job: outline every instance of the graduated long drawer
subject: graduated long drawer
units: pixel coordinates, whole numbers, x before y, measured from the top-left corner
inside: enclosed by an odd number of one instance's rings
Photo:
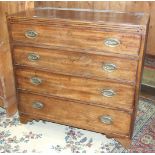
[[[108,133],[111,135],[115,135],[115,137],[124,136],[129,136],[130,134],[131,115],[125,112],[121,111],[114,110],[106,108],[102,108],[90,105],[81,104],[50,97],[42,96],[23,92],[19,92],[18,95],[19,103],[19,107],[20,113],[28,114],[30,117],[32,114],[32,118],[46,119],[51,121],[68,125],[98,132],[104,133]]]
[[[30,47],[16,46],[13,51],[14,63],[18,65],[22,65],[29,66],[37,68],[45,69],[52,72],[59,73],[76,76],[87,77],[101,80],[110,79],[115,80],[121,82],[135,83],[136,77],[137,64],[138,62],[134,60],[120,58],[116,58],[112,56],[107,56],[99,55],[84,53],[76,52],[72,51],[58,50],[39,48]]]
[[[134,87],[132,86],[117,83],[105,81],[100,81],[91,79],[76,77],[70,76],[66,76],[59,74],[49,73],[44,71],[40,71],[26,68],[17,68],[16,71],[17,88],[21,89],[28,90],[42,94],[46,94],[53,95],[74,100],[76,100],[97,105],[105,105],[119,108],[127,110],[132,111],[134,98]]]
[[[138,56],[139,55],[139,51],[141,39],[141,35],[118,32],[88,30],[84,27],[83,26],[84,30],[79,28],[78,29],[74,29],[70,27],[65,27],[61,28],[60,26],[44,26],[27,24],[23,25],[25,24],[12,24],[11,27],[11,31],[13,42],[19,42],[36,44],[40,45],[56,47],[64,49],[69,49],[90,51],[93,53],[98,52],[102,53],[103,52],[110,52],[119,54],[130,55]]]

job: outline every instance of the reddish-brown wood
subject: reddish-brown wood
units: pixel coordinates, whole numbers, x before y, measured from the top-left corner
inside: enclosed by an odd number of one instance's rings
[[[149,15],[146,13],[133,13],[108,10],[93,10],[95,11],[89,10],[85,10],[87,9],[80,10],[60,8],[49,9],[47,8],[38,8],[40,9],[35,8],[35,9],[24,11],[13,14],[12,15],[11,19],[14,20],[20,19],[18,20],[24,20],[21,18],[25,18],[26,17],[25,21],[30,18],[37,19],[38,17],[40,21],[42,19],[44,20],[49,19],[47,20],[53,19],[57,19],[68,20],[72,23],[74,21],[79,21],[84,23],[86,22],[95,23],[93,24],[98,23],[98,24],[107,22],[111,24],[114,23],[115,25],[119,25],[122,24],[126,26],[136,27],[147,24],[147,20]]]
[[[10,14],[24,10],[26,10],[34,7],[34,2],[24,1],[26,2],[16,1],[17,2],[0,1],[0,83],[2,83],[2,90],[0,87],[0,92],[3,92],[3,94],[4,95],[0,96],[0,106],[1,106],[6,109],[7,113],[8,116],[12,116],[17,111],[16,104],[16,99],[13,73],[11,55],[9,47],[9,39],[7,27],[6,14]]]
[[[117,83],[114,83],[110,81],[99,81],[91,79],[82,78],[70,76],[65,76],[60,74],[56,74],[30,69],[23,68],[20,68],[16,69],[17,88],[23,89],[24,90],[28,90],[39,93],[53,95],[65,98],[82,101],[87,103],[91,103],[95,105],[104,105],[121,108],[127,110],[132,111],[133,106],[134,92],[134,87]],[[105,90],[109,90],[109,89],[114,91],[117,94],[111,97],[106,97],[102,95],[102,91]],[[38,85],[33,84],[31,81],[32,77],[36,77],[42,80],[42,82]],[[128,98],[128,100],[125,99]]]
[[[142,40],[140,50],[140,54],[139,56],[140,58],[137,69],[137,77],[136,75],[137,81],[135,90],[134,107],[134,111],[132,119],[131,131],[133,132],[134,130],[134,124],[136,117],[137,111],[137,107],[136,109],[139,99],[140,91],[142,76],[143,71],[144,67],[144,61],[146,48],[147,42],[148,30],[149,24],[149,20],[148,18],[148,22],[146,26],[146,30],[145,35],[142,35]]]
[[[12,51],[16,80],[16,86],[18,98],[19,110],[21,122],[25,122],[34,119],[43,119],[71,125],[78,127],[103,133],[118,139],[122,143],[127,146],[131,140],[136,112],[136,104],[138,103],[139,89],[143,64],[146,37],[149,19],[147,14],[139,13],[124,13],[108,11],[96,11],[92,12],[87,10],[78,11],[53,9],[49,10],[44,9],[42,10],[38,9],[36,10],[28,11],[12,15],[8,17],[9,26]],[[100,126],[96,119],[102,113],[108,114],[117,117],[116,125],[111,128]],[[108,62],[108,60],[120,66],[120,72],[114,72],[117,74],[102,72],[98,69],[102,61]],[[118,46],[112,47],[105,45],[104,39],[108,37],[120,40]],[[44,102],[46,108],[38,110],[31,107],[32,99]],[[31,62],[27,59],[27,55],[30,51],[40,55],[40,60]],[[39,34],[33,39],[25,36],[26,30],[34,30]],[[101,93],[103,89],[108,89],[113,93],[103,93],[109,96],[114,93],[110,90],[117,92],[113,97],[106,97]],[[32,77],[40,78],[38,85],[32,84]],[[78,116],[83,121],[77,120]],[[64,116],[62,119],[59,112]],[[73,116],[71,120],[69,113]],[[94,121],[96,126],[91,122]],[[24,92],[21,95],[20,91]]]
[[[40,117],[40,118],[44,119],[48,119],[52,121],[60,123],[78,127],[104,133],[104,132],[109,134],[116,135],[116,137],[129,136],[130,122],[130,114],[121,111],[117,111],[109,109],[83,104],[67,101],[54,98],[50,98],[31,94],[23,93],[19,93],[19,107],[20,113],[31,115],[35,118],[34,116]],[[100,121],[100,117],[105,115],[109,115],[112,119],[112,124],[108,124],[110,125],[105,124]],[[43,104],[43,108],[39,109],[37,109],[33,108],[33,105],[37,100]]]
[[[63,27],[63,28],[56,25],[57,26],[43,26],[29,25],[13,24],[11,27],[12,31],[13,41],[17,41],[29,43],[35,43],[33,44],[39,43],[43,45],[49,45],[54,47],[58,47],[64,49],[83,50],[88,51],[86,50],[93,51],[95,54],[95,51],[104,52],[102,51],[109,52],[118,53],[130,55],[138,55],[139,53],[140,41],[140,36],[126,33],[108,32],[103,31],[105,32],[100,31],[100,32],[94,30],[92,31],[87,30],[87,26],[83,32],[84,27],[83,25],[83,29],[77,29],[69,27]],[[107,38],[115,38],[119,40],[121,44],[114,48],[106,46],[104,42]],[[34,39],[32,39],[25,37],[25,33],[29,30],[32,30],[38,33],[38,36]]]
[[[73,8],[78,10],[83,9],[88,9],[93,11],[96,10],[111,10],[116,11],[135,12],[145,12],[150,14],[150,20],[148,36],[148,40],[146,53],[148,54],[155,55],[155,46],[154,42],[155,26],[155,15],[154,17],[155,11],[155,2],[153,1],[38,1],[34,3],[35,7],[38,7],[42,8],[49,7],[60,8],[73,9]]]
[[[57,73],[69,74],[70,75],[92,78],[102,80],[109,79],[117,81],[134,84],[136,79],[137,62],[138,61],[121,58],[117,58],[112,56],[103,56],[85,53],[76,52],[72,51],[56,50],[49,49],[51,50],[40,48],[39,48],[18,46],[14,48],[13,53],[14,61],[15,65],[29,66],[37,68],[43,68],[46,70],[51,71]],[[112,64],[116,65],[116,69],[114,71],[110,72],[106,70],[104,68],[106,64]],[[39,58],[38,60],[34,61],[29,60],[29,58],[30,54],[34,54],[40,57]]]

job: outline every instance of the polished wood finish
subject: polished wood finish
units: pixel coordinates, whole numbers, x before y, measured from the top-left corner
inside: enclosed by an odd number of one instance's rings
[[[34,7],[34,2],[30,1],[16,1],[12,2],[6,1],[0,1],[0,20],[1,18],[0,23],[1,30],[0,33],[0,41],[2,41],[5,47],[6,46],[8,49],[9,45],[9,39],[7,27],[6,16],[7,13],[8,15],[14,13],[22,11],[29,9],[35,8]],[[6,68],[7,70],[7,67]]]
[[[122,111],[115,111],[110,109],[102,108],[94,106],[83,104],[58,99],[54,98],[49,98],[47,97],[30,94],[24,93],[20,93],[19,91],[19,107],[20,113],[24,113],[29,115],[33,115],[34,120],[35,119],[34,115],[43,119],[48,119],[52,121],[60,123],[78,127],[81,128],[93,130],[93,131],[109,133],[113,135],[116,135],[116,137],[121,133],[122,136],[129,136],[130,132],[129,133],[130,127],[130,121],[131,119],[130,114],[126,113]],[[99,118],[103,115],[107,115],[113,118],[113,120],[112,124],[108,125],[101,122]],[[43,103],[43,105],[44,105],[42,109],[36,109],[32,107],[33,102],[36,102],[34,101],[39,101]]]
[[[61,8],[55,9],[47,9],[49,8],[42,9],[44,8],[40,9],[35,8],[35,9],[25,11],[18,13],[13,14],[13,16],[17,16],[15,20],[12,16],[12,21],[17,20],[18,20],[17,18],[27,17],[27,20],[24,21],[26,21],[30,18],[40,18],[39,20],[43,19],[41,18],[47,19],[51,19],[49,18],[56,19],[62,19],[70,20],[70,22],[75,21],[83,22],[98,23],[102,24],[106,22],[104,21],[107,21],[112,24],[115,23],[116,25],[120,25],[122,22],[124,25],[126,24],[137,27],[137,25],[144,25],[148,22],[147,21],[148,14],[140,13],[131,13],[112,11],[98,11],[100,10],[94,11],[80,10],[80,11],[72,9],[64,9],[66,8],[60,9]],[[117,13],[117,19],[114,15],[114,13]]]
[[[32,8],[34,8],[34,2],[28,2],[30,1],[23,2],[19,1],[14,2],[2,1],[0,3],[0,45],[0,83],[2,84],[2,88],[0,88],[0,92],[3,92],[3,96],[1,93],[0,98],[0,106],[1,106],[6,109],[7,116],[11,116],[15,114],[17,110],[16,96],[14,80],[12,65],[11,54],[9,46],[9,37],[7,27],[6,14],[11,14],[20,11],[26,10]]]
[[[124,13],[109,11],[96,11],[92,12],[87,10],[78,11],[74,10],[42,9],[35,9],[8,16],[8,22],[12,51],[12,55],[16,80],[16,85],[20,117],[21,122],[26,122],[33,119],[42,119],[67,124],[86,129],[104,133],[108,136],[115,138],[119,138],[119,141],[128,145],[131,140],[139,95],[144,56],[144,51],[146,48],[146,40],[148,32],[149,17],[148,14],[138,13]],[[102,127],[98,121],[98,117],[102,113],[108,114],[101,120],[111,123],[110,115],[118,117],[116,125],[111,128]],[[109,73],[100,70],[104,60],[107,63],[116,63],[120,72],[115,72],[116,67],[107,66]],[[96,126],[90,124],[89,122],[95,121]],[[31,105],[32,99],[38,102]],[[74,115],[77,119],[71,118],[69,114]],[[64,119],[60,117],[59,112],[64,115]],[[36,55],[29,57],[29,52]],[[79,114],[82,121],[77,120]],[[106,38],[110,38],[108,41],[104,42]],[[44,103],[48,108],[44,109]],[[123,118],[124,123],[120,122]],[[25,33],[29,29],[29,33]],[[112,67],[112,71],[109,69]]]
[[[121,144],[123,144],[123,147],[127,148],[126,149],[130,148],[131,144],[132,144],[132,140],[128,138],[115,138],[115,140],[119,142]]]
[[[123,54],[132,55],[138,55],[139,53],[140,41],[140,37],[139,35],[135,35],[123,33],[112,32],[92,31],[87,30],[87,26],[83,26],[83,28],[77,28],[79,29],[71,28],[69,25],[67,28],[65,27],[62,28],[62,25],[58,26],[59,25],[53,26],[55,25],[49,26],[43,26],[29,25],[13,24],[11,28],[12,32],[13,41],[19,42],[33,43],[35,44],[40,43],[40,44],[49,46],[58,47],[64,49],[83,50],[87,51],[87,50],[91,51],[95,53],[95,51],[101,52],[105,51],[106,52],[110,52]],[[115,38],[119,40],[120,41],[120,45],[119,45],[115,48],[106,46],[104,42],[107,38]],[[29,30],[32,30],[38,33],[38,35],[36,38],[32,39],[25,37],[25,33]],[[86,29],[83,31],[84,27]]]
[[[82,78],[71,76],[65,76],[60,74],[56,74],[30,69],[23,68],[19,68],[17,69],[16,70],[17,88],[25,90],[28,90],[42,94],[46,94],[53,95],[65,98],[82,101],[87,103],[91,103],[96,105],[106,105],[112,107],[116,107],[131,111],[132,111],[133,106],[134,94],[134,88],[133,86],[125,85],[117,83],[113,83],[110,81],[99,81],[91,79]],[[107,89],[111,89],[112,90],[117,94],[111,97],[106,97],[102,95],[102,91]],[[38,85],[33,84],[31,81],[31,77],[36,77],[42,79],[42,83]],[[125,99],[128,98],[128,100]]]
[[[82,77],[92,78],[100,80],[109,79],[116,81],[116,80],[122,82],[127,82],[133,84],[135,83],[136,79],[137,61],[128,59],[105,56],[103,56],[79,52],[70,51],[58,50],[39,48],[29,47],[18,46],[13,49],[14,64],[16,65],[25,66],[29,66],[37,68],[43,68],[46,70],[57,73],[61,73],[65,74],[74,75]],[[109,63],[112,64],[116,65],[116,69],[115,70],[110,72],[104,69],[104,65]],[[29,60],[29,55],[33,53],[38,56],[39,56],[39,59],[35,61]]]
[[[49,8],[51,7],[58,8],[62,8],[73,9],[73,8],[78,10],[82,9],[97,10],[111,10],[116,11],[133,12],[145,12],[150,14],[150,20],[148,36],[148,40],[146,52],[148,54],[155,55],[155,46],[154,42],[155,26],[155,15],[154,17],[155,11],[155,2],[153,1],[38,1],[34,3],[35,7],[45,8],[45,7]]]

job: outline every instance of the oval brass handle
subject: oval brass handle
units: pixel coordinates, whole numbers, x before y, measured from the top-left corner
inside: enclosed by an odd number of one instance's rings
[[[111,89],[103,89],[101,92],[103,96],[108,97],[112,97],[116,95],[116,92]]]
[[[104,115],[100,117],[100,121],[103,123],[108,125],[112,124],[113,121],[111,116],[107,115]]]
[[[105,63],[105,65],[104,63],[102,67],[105,71],[110,72],[112,72],[116,70],[117,68],[118,67],[114,64],[110,63]]]
[[[38,33],[36,31],[32,30],[28,30],[25,32],[25,36],[28,38],[33,39],[37,37],[38,35]]]
[[[120,41],[118,39],[114,38],[108,38],[104,40],[104,44],[109,47],[115,47],[119,45],[120,45]]]
[[[28,60],[32,61],[36,61],[40,59],[40,56],[37,54],[33,53],[29,53],[27,57],[28,57]]]
[[[41,109],[45,106],[44,105],[43,103],[39,101],[36,101],[32,103],[32,107],[35,109]]]
[[[30,82],[35,85],[40,85],[42,83],[42,79],[37,77],[31,77]]]

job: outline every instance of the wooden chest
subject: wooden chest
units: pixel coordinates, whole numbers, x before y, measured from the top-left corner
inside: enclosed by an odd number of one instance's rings
[[[148,14],[138,13],[124,13],[109,11],[72,10],[58,9],[36,9],[15,14],[7,17],[13,61],[19,112],[21,122],[26,122],[32,119],[43,119],[58,123],[102,133],[115,138],[126,146],[131,141],[134,128],[134,122],[136,114],[136,108],[138,101],[145,47],[148,28],[149,18]]]

